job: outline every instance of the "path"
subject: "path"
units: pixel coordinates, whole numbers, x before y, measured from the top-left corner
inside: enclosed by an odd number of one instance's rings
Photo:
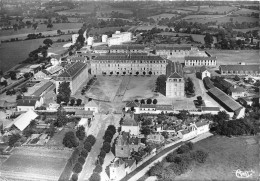
[[[122,102],[122,100],[126,91],[128,85],[131,79],[131,76],[124,76],[122,81],[120,85],[114,98],[113,102]]]
[[[122,179],[120,180],[123,181],[136,181],[142,177],[154,164],[160,161],[171,152],[176,149],[184,143],[186,142],[180,142],[167,148],[162,151],[150,159],[139,167],[137,168],[132,172]],[[206,138],[212,136],[212,134],[208,132],[203,134],[202,134],[198,136],[191,140],[190,141],[194,143],[201,140]]]

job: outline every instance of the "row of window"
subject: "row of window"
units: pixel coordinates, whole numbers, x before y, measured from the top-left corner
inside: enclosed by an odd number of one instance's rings
[[[97,66],[101,67],[100,66],[106,67],[114,67],[125,66],[130,67],[128,65],[118,64],[111,64],[112,65],[110,66],[110,64],[96,64],[95,66],[97,67]],[[131,67],[138,67],[142,65],[137,64],[135,65],[131,64]],[[159,65],[145,65],[149,67],[149,66],[152,67],[159,67]],[[162,68],[164,66],[165,68],[165,65],[161,65]],[[143,66],[145,66],[144,64]]]
[[[194,62],[199,63],[209,62],[213,63],[214,62],[215,64],[216,60],[185,60],[185,63],[192,63],[190,62],[194,63],[192,62],[196,63]]]
[[[132,63],[130,64],[135,63],[139,63],[137,64],[144,63],[148,63],[146,64],[151,63],[166,63],[166,61],[163,61],[159,60],[161,61],[157,60],[156,61],[148,60],[150,61],[140,60],[135,60],[131,61],[130,59],[130,61],[126,60],[120,60],[120,63]],[[91,63],[103,63],[101,64],[107,63],[113,63],[113,60],[110,62],[110,60],[107,60],[103,61],[95,61]]]
[[[231,70],[227,71],[222,71],[222,73],[231,74],[254,74],[254,71],[250,70],[252,71],[242,71],[244,70],[238,71],[234,71]],[[258,74],[258,71],[255,71],[255,74]]]

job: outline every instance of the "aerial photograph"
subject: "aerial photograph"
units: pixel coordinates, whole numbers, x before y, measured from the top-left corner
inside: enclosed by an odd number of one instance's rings
[[[260,37],[259,0],[235,0],[231,1],[217,0],[28,0],[0,0],[0,181],[255,181],[260,180]]]

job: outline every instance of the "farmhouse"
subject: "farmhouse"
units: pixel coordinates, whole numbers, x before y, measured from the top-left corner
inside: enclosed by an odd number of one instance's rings
[[[203,66],[200,68],[200,72],[199,72],[201,80],[202,80],[206,77],[210,77],[210,73],[205,66]]]
[[[260,64],[251,65],[253,64],[249,65],[221,65],[219,66],[219,70],[222,75],[246,75],[259,76],[260,74]]]
[[[98,111],[99,108],[98,103],[92,100],[92,101],[87,102],[84,107],[85,110],[88,111],[93,111],[94,113],[98,113],[99,109]]]
[[[42,97],[34,96],[23,96],[22,99],[17,100],[17,111],[25,111],[34,110],[38,107],[40,107],[43,103],[43,99]]]
[[[169,62],[166,69],[166,78],[167,76],[166,85],[166,97],[174,98],[178,97],[184,97],[184,84],[185,84],[183,76],[182,65],[178,62]]]
[[[140,125],[136,122],[134,118],[129,115],[125,115],[125,118],[124,116],[123,121],[121,125],[121,131],[125,132],[129,132],[132,135],[137,135],[135,136],[139,135],[140,129]]]
[[[87,64],[80,62],[77,62],[70,64],[66,67],[64,71],[55,78],[56,84],[56,90],[58,90],[59,86],[61,82],[69,82],[70,84],[71,94],[75,94],[78,89],[82,84],[88,77],[88,73]],[[58,94],[58,91],[56,91],[57,92]]]
[[[244,97],[245,96],[245,92],[244,88],[234,85],[235,86],[233,86],[229,88],[229,92],[232,98],[236,99],[235,100],[241,97]]]
[[[51,79],[51,75],[48,71],[44,70],[42,70],[34,74],[34,79],[38,80],[47,79]]]
[[[113,75],[111,74],[118,75],[125,75],[137,74],[135,75],[142,74],[146,75],[150,74],[157,75],[165,74],[166,72],[166,64],[167,64],[166,60],[165,60],[159,56],[142,56],[136,55],[126,54],[124,55],[115,56],[113,55],[108,55],[98,56],[91,61],[91,71],[93,75],[101,75],[108,74]]]
[[[27,111],[28,112],[22,114],[15,119],[13,123],[13,125],[21,131],[22,131],[29,125],[31,121],[35,119],[35,118],[39,116],[32,110],[31,110]]]

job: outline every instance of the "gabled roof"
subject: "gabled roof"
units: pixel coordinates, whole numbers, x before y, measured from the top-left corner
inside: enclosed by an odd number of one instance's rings
[[[131,101],[127,103],[126,106],[127,107],[140,107],[140,103],[139,102]]]
[[[200,71],[201,73],[207,70],[206,66],[202,66],[200,69]]]
[[[71,77],[71,78],[75,77],[78,73],[79,72],[84,68],[85,68],[86,64],[82,62],[78,61],[80,62],[71,63],[73,64],[68,65],[62,73],[57,76],[60,77]]]
[[[41,96],[42,93],[54,84],[50,81],[46,83],[38,89],[31,95],[36,96]]]
[[[18,129],[22,131],[29,125],[31,121],[35,119],[35,118],[39,116],[32,110],[31,110],[27,111],[28,112],[22,114],[19,116],[14,120],[14,124]]]
[[[175,72],[171,74],[168,78],[184,78],[178,74],[178,73]]]
[[[38,100],[33,99],[35,100],[25,99],[21,99],[17,100],[17,106],[30,106],[34,107],[37,101]]]
[[[89,101],[89,102],[85,104],[85,107],[98,107],[98,104],[94,101],[93,100]]]
[[[199,121],[194,124],[198,127],[199,127],[210,124],[206,121]]]
[[[178,62],[175,62],[169,61],[166,67],[166,77],[168,78],[170,77],[171,78],[184,78],[182,77],[183,75],[182,65]],[[173,77],[171,77],[169,76],[172,76],[173,74]],[[175,73],[177,74],[174,74]]]
[[[238,72],[242,71],[246,71],[250,72],[251,71],[256,72],[257,70],[259,74],[260,70],[260,66],[259,64],[251,65],[253,64],[247,65],[239,65],[235,64],[237,65],[220,65],[220,69],[223,71],[234,71],[234,72],[238,71]]]
[[[245,92],[244,88],[237,86],[233,87],[235,86],[233,86],[228,89],[232,92]]]
[[[126,116],[123,121],[122,126],[138,126],[138,125],[134,118],[129,117],[131,116]]]

